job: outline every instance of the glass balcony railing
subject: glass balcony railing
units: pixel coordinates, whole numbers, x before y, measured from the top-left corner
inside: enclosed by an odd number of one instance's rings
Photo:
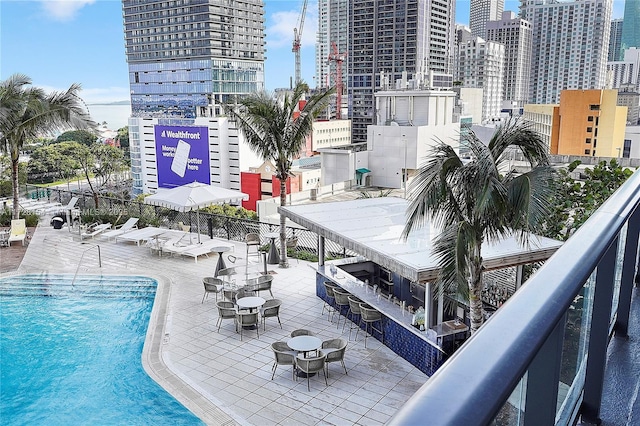
[[[426,418],[429,425],[571,425],[580,420],[584,423],[597,423],[600,411],[608,346],[614,334],[627,335],[631,298],[638,260],[638,239],[640,232],[640,173],[635,173],[490,319],[407,402],[390,421],[390,425],[424,424]]]

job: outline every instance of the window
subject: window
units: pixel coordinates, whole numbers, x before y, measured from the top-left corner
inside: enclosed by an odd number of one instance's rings
[[[585,149],[584,152],[585,155],[590,155],[591,152],[590,149]]]
[[[587,144],[591,144],[591,138],[586,138],[585,143]]]
[[[600,105],[598,104],[591,104],[590,106],[590,110],[595,111],[599,111],[600,109]]]
[[[594,121],[594,117],[592,116],[588,116],[588,120],[589,122],[593,122]]]
[[[591,133],[593,130],[593,128],[591,127],[587,127],[586,131],[589,133]]]

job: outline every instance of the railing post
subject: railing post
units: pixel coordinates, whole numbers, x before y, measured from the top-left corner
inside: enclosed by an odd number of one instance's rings
[[[627,233],[626,237],[621,277],[620,290],[616,320],[614,327],[616,337],[627,338],[632,293],[636,268],[638,245],[638,240],[640,232],[640,209],[636,209],[629,219],[627,225]]]
[[[583,399],[581,409],[582,421],[587,423],[600,424],[601,420],[599,419],[606,360],[615,274],[615,266],[619,237],[615,237],[611,244],[597,266],[592,315],[589,339]]]
[[[529,366],[527,375],[524,420],[524,425],[553,425],[555,421],[562,354],[564,333],[566,318],[566,313],[549,336]]]

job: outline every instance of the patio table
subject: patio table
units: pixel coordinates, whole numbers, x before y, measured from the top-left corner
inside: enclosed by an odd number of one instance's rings
[[[317,337],[308,335],[304,335],[298,336],[292,338],[287,341],[287,345],[293,350],[297,352],[302,352],[304,357],[307,358],[307,353],[312,351],[316,351],[321,348],[322,344],[322,340]],[[304,377],[304,378],[313,376],[316,373],[308,374],[301,371],[296,368],[296,375],[299,377]]]

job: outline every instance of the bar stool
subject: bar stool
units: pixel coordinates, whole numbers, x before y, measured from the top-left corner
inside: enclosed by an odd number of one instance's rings
[[[348,297],[349,305],[349,311],[347,312],[347,316],[351,315],[351,319],[352,323],[350,324],[349,333],[349,341],[350,339],[351,332],[354,328],[357,329],[355,340],[357,341],[357,334],[360,328],[361,318],[361,312],[360,305],[362,302],[360,299],[352,295]],[[357,316],[357,321],[355,320]],[[344,332],[344,325],[343,330]]]
[[[326,293],[326,297],[329,301],[325,301],[321,315],[323,315],[326,307],[329,321],[331,321],[331,313],[335,312],[335,309],[333,305],[335,303],[335,299],[334,290],[338,286],[328,281],[324,281],[323,285],[324,285]]]
[[[341,316],[342,314],[343,308],[347,307],[346,308],[345,316],[345,320],[344,324],[346,323],[347,318],[349,310],[349,297],[351,294],[345,290],[341,288],[335,288],[334,290],[335,302],[337,306],[336,310]],[[340,318],[338,318],[337,329],[339,326]],[[344,325],[343,326],[344,331]]]
[[[366,347],[367,332],[373,337],[373,331],[376,331],[381,334],[381,340],[384,345],[384,334],[382,321],[382,317],[381,313],[369,305],[363,303],[360,305],[361,315],[361,321],[365,323],[365,349]],[[380,328],[376,328],[374,323],[378,322]],[[356,336],[357,339],[357,333]]]

